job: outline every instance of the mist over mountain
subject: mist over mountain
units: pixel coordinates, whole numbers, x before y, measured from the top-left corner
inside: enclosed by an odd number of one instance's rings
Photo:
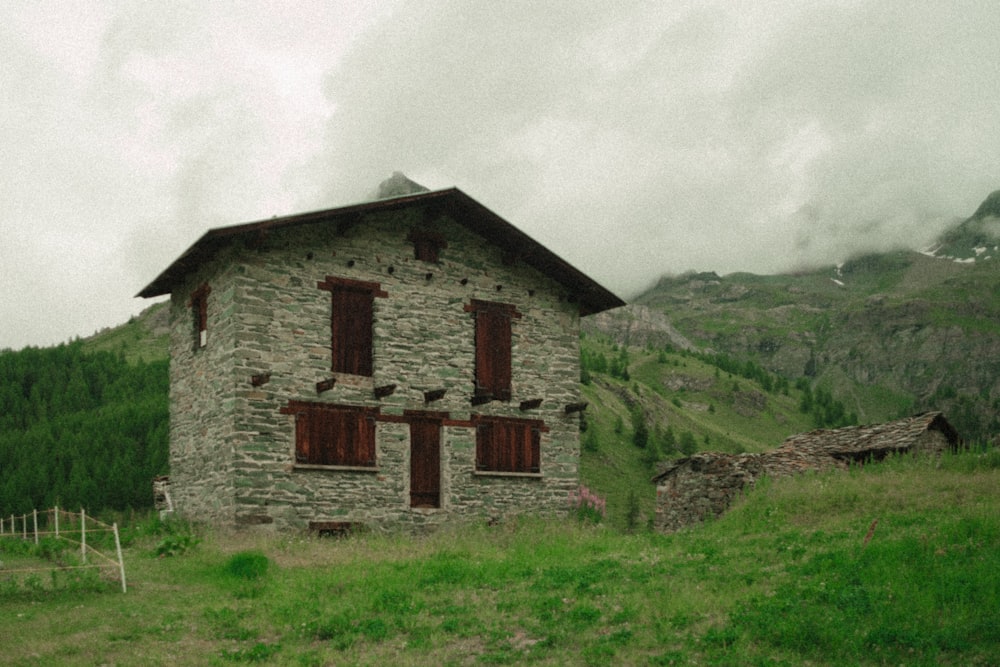
[[[667,345],[718,352],[760,364],[763,368],[790,379],[807,378],[812,385],[828,389],[855,410],[862,422],[872,422],[931,409],[944,410],[966,439],[993,440],[1000,430],[1000,277],[1000,191],[990,193],[973,215],[947,230],[931,248],[866,254],[813,270],[765,276],[745,273],[721,276],[711,272],[666,276],[624,308],[584,320],[585,330],[606,335],[625,345]]]
[[[976,258],[988,259],[996,256],[1000,239],[1000,189],[990,194],[977,209],[974,214],[955,227],[946,231],[932,249],[932,255],[970,261]]]
[[[996,190],[989,195],[978,208],[970,219],[982,219],[988,217],[1000,217],[1000,190]]]

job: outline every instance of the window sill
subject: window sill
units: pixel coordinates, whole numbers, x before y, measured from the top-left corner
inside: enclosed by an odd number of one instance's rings
[[[292,467],[293,470],[311,470],[341,472],[353,472],[378,473],[381,469],[376,466],[350,466],[296,463]]]
[[[472,472],[474,477],[511,477],[516,478],[543,479],[543,473],[528,473],[514,472],[498,471],[476,470]]]

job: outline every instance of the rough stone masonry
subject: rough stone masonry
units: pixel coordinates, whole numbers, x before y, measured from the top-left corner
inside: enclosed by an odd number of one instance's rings
[[[616,297],[569,267],[457,190],[406,196],[383,205],[336,211],[333,219],[307,224],[295,219],[257,224],[223,237],[208,234],[142,294],[171,292],[171,495],[178,514],[223,525],[257,525],[283,529],[325,525],[418,526],[467,518],[565,511],[568,494],[579,484],[579,415],[566,409],[579,403],[579,314],[624,304]],[[354,406],[375,415],[375,466],[365,467],[304,465],[296,459],[296,417],[285,408],[304,402]],[[331,372],[331,292],[317,288],[331,277],[377,284],[372,330],[373,370],[369,376]],[[519,313],[511,326],[511,399],[475,401],[475,327],[469,304],[500,301]],[[477,418],[486,416],[540,422],[540,467],[536,473],[499,473],[476,470]],[[410,418],[431,411],[440,418],[440,501],[437,507],[414,507],[410,500]],[[414,255],[414,230],[439,238],[440,256],[429,262]],[[202,306],[205,321],[194,323]]]
[[[761,477],[779,478],[813,470],[846,469],[850,464],[881,460],[892,453],[913,452],[934,453],[957,448],[961,439],[940,412],[930,412],[882,424],[818,430],[793,436],[785,440],[779,448],[771,452],[735,454],[703,452],[673,462],[652,479],[657,485],[656,526],[659,531],[671,532],[720,516],[745,491],[751,489]]]

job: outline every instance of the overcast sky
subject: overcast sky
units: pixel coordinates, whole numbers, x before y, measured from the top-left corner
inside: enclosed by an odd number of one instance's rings
[[[0,349],[51,345],[122,323],[151,303],[133,296],[209,228],[357,202],[397,169],[431,189],[457,186],[626,299],[666,274],[692,270],[773,272],[836,262],[859,250],[924,245],[955,218],[968,216],[1000,182],[1000,3],[990,0],[913,0],[626,2],[451,1],[181,2],[59,2],[0,3]]]

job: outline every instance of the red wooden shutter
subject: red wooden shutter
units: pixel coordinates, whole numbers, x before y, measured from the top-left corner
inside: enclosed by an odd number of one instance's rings
[[[512,343],[511,322],[509,311],[502,307],[486,307],[476,311],[476,394],[490,394],[494,400],[511,400],[511,347]]]
[[[359,411],[354,417],[357,431],[357,436],[354,442],[353,465],[366,466],[375,466],[375,420],[373,416],[364,411]]]
[[[370,290],[339,287],[332,291],[331,340],[333,360],[332,371],[367,376],[372,376],[372,337],[373,315],[373,296]]]
[[[350,465],[349,455],[350,451],[351,430],[349,421],[345,418],[348,414],[344,410],[324,409],[320,411],[324,426],[324,448],[322,464],[329,465]]]
[[[503,470],[507,472],[523,472],[523,446],[520,444],[523,442],[526,424],[521,423],[513,420],[509,420],[504,422],[504,440],[502,444],[504,453]]]
[[[375,427],[374,418],[361,408],[337,407],[323,410],[325,425],[325,451],[322,463],[328,465],[361,466],[375,466]]]
[[[540,472],[540,448],[541,430],[536,426],[530,427],[529,437],[527,443],[527,460],[525,468],[525,472],[529,472],[536,473]]]
[[[479,470],[496,470],[496,453],[494,445],[494,423],[484,420],[478,422],[476,428],[476,468]]]
[[[481,417],[476,420],[477,434],[476,466],[477,470],[501,472],[531,473],[540,473],[540,442],[543,425],[537,421],[495,417]]]
[[[297,412],[295,422],[295,435],[296,447],[295,458],[297,463],[312,463],[311,457],[312,425],[313,420],[310,412]]]
[[[375,420],[377,410],[351,406],[337,406],[314,403],[302,403],[293,401],[281,411],[287,414],[295,414],[295,463],[322,465],[357,466],[372,466],[376,465]]]
[[[410,423],[411,446],[410,450],[411,462],[410,467],[411,507],[440,507],[440,437],[441,423],[440,419],[421,417],[412,417]]]
[[[207,304],[207,297],[211,291],[210,287],[206,282],[200,286],[192,293],[190,302],[194,321],[195,349],[205,347],[207,343],[207,325],[208,321]]]

